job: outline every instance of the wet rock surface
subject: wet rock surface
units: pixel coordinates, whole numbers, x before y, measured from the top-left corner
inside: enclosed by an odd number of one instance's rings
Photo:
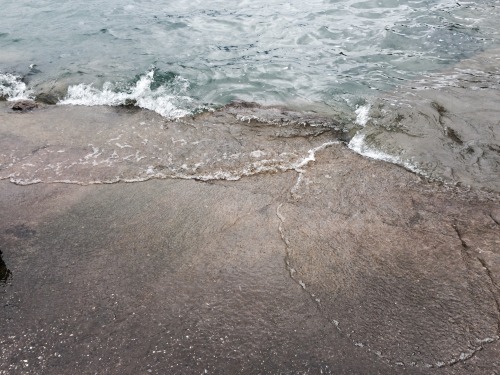
[[[97,107],[93,108],[65,106],[48,107],[33,113],[27,113],[21,117],[6,110],[0,111],[0,132],[4,135],[0,140],[0,179],[7,179],[20,184],[43,182],[68,182],[82,184],[143,181],[154,178],[177,178],[203,180],[236,180],[242,177],[269,172],[281,172],[299,168],[313,158],[315,151],[344,137],[346,133],[337,121],[305,114],[301,119],[297,112],[248,105],[244,108],[233,105],[214,113],[210,112],[169,122],[155,113],[123,107]]]
[[[396,374],[397,370],[376,361],[341,335],[318,311],[298,285],[290,279],[284,265],[284,247],[277,230],[276,198],[286,193],[286,187],[293,182],[294,176],[286,174],[253,181],[251,189],[179,180],[156,180],[143,183],[85,187],[42,184],[20,187],[7,182],[1,182],[2,196],[10,198],[2,203],[2,224],[7,218],[6,209],[17,207],[15,217],[10,222],[29,220],[37,230],[37,237],[29,239],[2,235],[1,242],[16,277],[2,296],[1,343],[0,371],[7,373],[148,373],[248,373],[299,373],[303,372]]]
[[[500,257],[499,194],[432,183],[398,166],[361,157],[338,141],[344,132],[324,124],[267,121],[278,112],[244,122],[232,109],[178,122],[160,122],[145,111],[129,112],[125,109],[45,108],[32,116],[1,115],[3,119],[22,118],[27,129],[24,133],[11,121],[0,126],[1,141],[13,149],[3,153],[0,187],[0,244],[4,260],[14,276],[0,291],[0,373],[85,373],[190,373],[245,374],[263,373],[386,374],[494,374],[500,366]],[[82,125],[107,152],[139,146],[144,139],[135,136],[139,125],[164,139],[146,138],[174,155],[172,161],[200,157],[208,171],[239,171],[269,153],[284,166],[238,175],[238,180],[194,178],[195,174],[153,176],[137,184],[104,179],[149,166],[133,159],[101,168],[99,152],[63,172],[77,184],[51,183],[56,173],[48,166],[65,162],[58,150],[79,149],[85,141],[78,138]],[[201,131],[209,145],[197,148]],[[240,149],[239,158],[223,158]],[[33,184],[19,187],[20,178]],[[95,185],[98,180],[117,183]]]
[[[390,362],[422,367],[440,367],[468,359],[488,344],[498,341],[500,322],[498,276],[500,253],[500,228],[489,214],[498,207],[498,197],[480,198],[473,193],[430,185],[396,167],[392,167],[363,159],[346,164],[346,153],[338,150],[328,157],[323,153],[317,163],[309,168],[295,189],[292,199],[279,207],[283,236],[288,248],[288,264],[292,277],[299,282],[317,303],[320,310],[359,346],[363,347]]]

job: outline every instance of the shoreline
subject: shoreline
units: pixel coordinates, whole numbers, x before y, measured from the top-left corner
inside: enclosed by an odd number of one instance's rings
[[[61,138],[60,133],[77,123],[88,124],[82,129],[71,129],[73,136],[81,141],[73,157],[72,164],[82,164],[83,158],[91,158],[96,170],[104,166],[136,162],[136,169],[114,175],[109,171],[100,171],[107,177],[100,181],[101,175],[88,178],[88,183],[147,180],[151,178],[183,178],[205,180],[227,179],[232,180],[262,172],[280,172],[294,168],[308,157],[307,152],[331,141],[345,142],[354,152],[372,158],[400,165],[428,179],[454,185],[475,188],[496,193],[500,192],[500,128],[496,121],[500,113],[497,104],[499,99],[500,71],[497,66],[499,48],[492,48],[471,58],[467,58],[441,72],[399,86],[394,91],[381,93],[369,99],[352,114],[341,106],[324,113],[312,104],[299,107],[268,106],[237,101],[218,108],[174,119],[168,119],[127,100],[128,105],[112,106],[48,105],[40,103],[41,108],[25,115],[30,118],[31,129],[35,129],[34,121],[58,123],[59,127],[54,129],[45,125],[42,134],[47,140],[60,139],[63,145],[71,140]],[[314,143],[307,151],[304,144],[301,149],[282,147],[261,157],[254,157],[261,151],[254,137],[263,135],[257,131],[251,132],[251,122],[272,125],[265,133],[267,147],[273,148],[273,125],[278,138],[307,137],[332,129],[332,137],[323,137],[324,143]],[[172,148],[187,140],[175,138],[177,133],[188,136],[192,143],[190,151],[195,153],[198,160],[188,163],[172,161],[172,157],[186,158],[189,152],[179,155],[162,152],[162,145]],[[0,120],[23,128],[26,119],[18,121],[9,111],[10,102],[0,102]],[[227,153],[207,150],[202,144],[208,134],[213,147],[218,148],[218,143],[229,142]],[[65,174],[58,170],[47,180],[42,177],[38,180],[79,183],[83,181],[57,177]],[[220,163],[220,159],[229,154],[238,158],[247,151],[246,159]],[[119,138],[124,129],[135,133],[126,139],[132,144],[123,143]],[[301,156],[285,160],[280,154],[298,152]],[[22,184],[38,181],[35,176],[17,179]],[[156,138],[160,141],[152,148],[143,143]],[[119,155],[130,145],[136,154]],[[109,140],[92,138],[108,131]],[[198,129],[198,133],[186,131],[180,124]],[[289,135],[282,131],[283,126],[293,125]],[[111,129],[98,128],[97,123],[107,123]],[[0,164],[12,164],[4,154]],[[207,160],[201,160],[201,152],[210,153]],[[38,141],[43,153],[47,145]],[[140,164],[142,159],[151,161],[148,165]],[[22,138],[22,133],[12,135],[17,139]],[[101,154],[107,152],[108,157],[104,160]],[[93,154],[95,142],[98,156]],[[6,142],[0,149],[9,149]],[[48,148],[47,152],[62,152]],[[308,128],[301,132],[301,124]],[[237,138],[231,134],[236,128]],[[202,151],[195,150],[195,142]],[[142,137],[141,143],[137,143],[137,137]],[[220,124],[224,130],[216,129]]]

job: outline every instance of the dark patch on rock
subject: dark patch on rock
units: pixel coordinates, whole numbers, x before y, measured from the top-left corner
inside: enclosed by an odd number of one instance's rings
[[[432,105],[436,110],[439,114],[441,116],[443,116],[447,111],[443,106],[436,102],[432,102]]]
[[[37,232],[24,224],[20,224],[22,225],[17,225],[6,230],[5,233],[11,235],[15,236],[16,238],[23,239],[29,239],[35,236]]]
[[[2,257],[2,252],[0,249],[0,282],[1,282],[5,283],[11,275],[11,271],[8,269]]]
[[[260,105],[254,102],[241,101],[235,100],[225,106],[225,108],[258,108],[261,106]]]
[[[500,146],[495,144],[491,144],[489,145],[488,146],[488,147],[490,150],[500,154]]]
[[[422,216],[417,212],[408,220],[408,224],[409,226],[413,226],[419,223],[423,220]]]
[[[454,129],[447,127],[446,126],[445,131],[446,136],[456,143],[462,145],[463,143],[463,142]]]
[[[396,124],[400,124],[405,118],[405,116],[399,113],[398,113],[394,119],[394,121]]]
[[[490,214],[491,219],[498,225],[500,225],[500,209],[495,209],[497,210],[493,210]]]
[[[24,112],[25,111],[32,110],[38,107],[38,105],[35,101],[31,100],[18,100],[11,105],[11,109],[15,111],[20,111]]]

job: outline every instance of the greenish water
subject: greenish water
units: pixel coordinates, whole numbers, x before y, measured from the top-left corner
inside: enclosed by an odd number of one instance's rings
[[[498,43],[498,1],[461,2],[444,0],[362,0],[268,1],[136,1],[78,2],[43,0],[35,2],[24,0],[15,2],[0,0],[2,11],[0,26],[0,92],[14,98],[12,76],[22,77],[27,84],[20,94],[31,88],[33,94],[50,93],[69,104],[119,104],[128,99],[136,100],[140,106],[154,110],[167,117],[176,117],[200,107],[224,104],[236,99],[265,103],[320,107],[325,110],[339,105],[354,109],[377,91],[390,89],[396,85],[444,68]]]

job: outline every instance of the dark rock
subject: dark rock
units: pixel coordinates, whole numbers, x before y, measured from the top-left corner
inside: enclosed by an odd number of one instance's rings
[[[12,109],[16,111],[25,111],[32,110],[38,107],[38,105],[34,100],[22,99],[24,100],[19,100],[15,102],[11,105],[11,109]]]
[[[136,106],[137,102],[135,99],[126,99],[123,105],[123,106],[130,107]]]
[[[259,108],[262,107],[258,104],[254,102],[243,101],[239,100],[235,100],[225,106],[227,108]]]
[[[0,282],[6,282],[9,277],[11,274],[10,270],[7,268],[2,258],[2,252],[0,249]]]

